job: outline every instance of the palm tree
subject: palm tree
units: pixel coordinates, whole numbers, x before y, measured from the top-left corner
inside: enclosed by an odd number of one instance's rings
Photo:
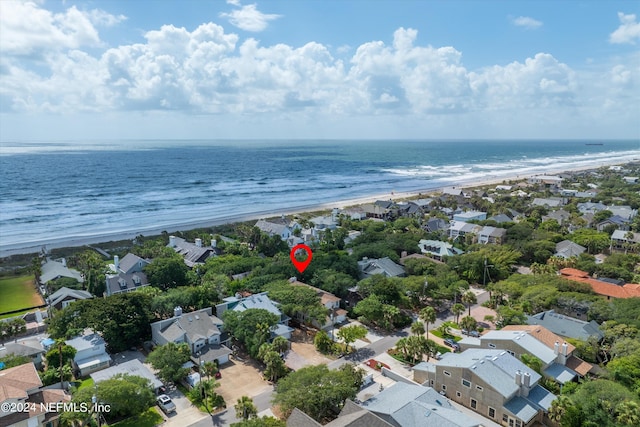
[[[426,331],[428,337],[429,328],[429,324],[435,322],[437,318],[437,314],[434,308],[430,306],[427,306],[421,310],[419,314],[419,318],[424,322],[426,323]]]
[[[456,323],[459,323],[459,317],[465,310],[466,309],[464,305],[460,303],[455,303],[451,308],[452,313],[455,315],[456,319]]]
[[[565,395],[559,395],[551,404],[548,415],[551,420],[557,422],[555,423],[560,423],[568,408],[572,405],[570,399]]]
[[[617,415],[616,419],[620,424],[633,426],[634,425],[640,425],[640,408],[637,402],[630,400],[623,400],[616,408]]]
[[[211,376],[215,375],[218,371],[219,370],[217,365],[213,362],[208,361],[203,364],[203,370],[206,375],[207,375],[208,379],[211,379]]]
[[[476,319],[471,316],[466,316],[461,319],[460,324],[461,327],[469,332],[474,331],[477,329],[477,323]]]
[[[407,359],[408,351],[408,345],[407,338],[404,338],[404,337],[399,339],[396,343],[396,349],[402,353],[404,359]]]
[[[236,418],[244,420],[248,420],[250,418],[257,418],[257,408],[251,398],[247,396],[243,396],[238,399],[236,404],[234,406],[236,413]]]
[[[468,308],[468,314],[470,317],[471,313],[471,305],[477,303],[477,299],[475,295],[472,291],[467,291],[461,296],[462,303],[466,304]]]
[[[273,348],[273,350],[281,354],[285,352],[289,349],[289,343],[287,339],[283,337],[279,336],[275,338],[274,339],[271,344]]]
[[[424,335],[425,331],[425,329],[423,323],[417,321],[411,324],[411,332],[416,335]]]

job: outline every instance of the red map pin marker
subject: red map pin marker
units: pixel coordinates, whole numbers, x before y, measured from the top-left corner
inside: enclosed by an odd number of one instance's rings
[[[312,259],[312,251],[307,245],[303,244],[298,244],[291,249],[290,256],[293,264],[297,270],[301,273],[307,268]],[[307,257],[305,261],[300,261],[296,259],[295,255],[299,250],[303,250],[307,253]]]

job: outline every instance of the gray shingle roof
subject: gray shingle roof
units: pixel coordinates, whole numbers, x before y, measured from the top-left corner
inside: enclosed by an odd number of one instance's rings
[[[134,359],[129,361],[115,365],[109,368],[90,374],[95,383],[110,379],[119,374],[124,374],[141,377],[149,380],[154,388],[156,389],[162,386],[162,382],[143,364],[138,359]]]
[[[184,258],[184,261],[187,266],[192,267],[199,263],[202,263],[214,253],[214,248],[202,246],[201,247],[189,242],[182,238],[171,236],[176,245],[174,246],[168,245]]]
[[[280,317],[282,313],[276,305],[267,295],[263,294],[257,294],[242,299],[238,304],[233,307],[233,310],[242,312],[248,309],[264,309]]]
[[[426,387],[399,382],[361,404],[363,407],[379,415],[388,421],[392,421],[394,425],[402,427],[422,426],[445,427],[475,426],[480,425],[481,421],[470,417],[458,411],[447,398],[441,395],[430,387]]]
[[[387,257],[379,259],[364,259],[358,262],[360,269],[364,274],[369,275],[382,274],[389,277],[394,277],[403,276],[405,272],[404,268],[397,264]]]
[[[577,257],[582,253],[586,251],[586,248],[580,245],[569,240],[565,240],[556,244],[556,255],[566,258]]]
[[[554,333],[565,337],[576,338],[586,340],[591,336],[595,336],[599,338],[603,338],[603,333],[599,330],[599,325],[594,321],[589,322],[556,313],[552,310],[539,313],[532,316],[527,316],[527,323],[530,325],[539,325],[544,327]]]
[[[194,342],[200,339],[205,339],[211,336],[221,334],[218,328],[224,322],[215,316],[208,314],[207,309],[205,309],[184,314],[177,318],[168,326],[159,332],[167,339],[172,342],[186,334],[190,342]]]
[[[63,263],[56,261],[50,260],[41,266],[40,282],[43,284],[60,277],[67,277],[76,279],[79,282],[83,282],[84,280],[79,272],[75,270],[67,268]]]
[[[135,271],[142,271],[142,267],[143,268],[150,263],[146,260],[131,253],[126,254],[119,262],[119,268],[122,272],[127,273],[131,273]]]
[[[527,352],[539,358],[546,365],[554,361],[556,357],[553,350],[531,335],[526,331],[501,330],[497,331],[491,331],[481,337],[481,341],[488,340],[492,340],[511,341],[522,348]]]
[[[67,298],[70,298],[78,300],[93,298],[93,296],[89,291],[71,289],[66,287],[62,287],[48,297],[49,304],[53,306],[57,305],[61,302]]]

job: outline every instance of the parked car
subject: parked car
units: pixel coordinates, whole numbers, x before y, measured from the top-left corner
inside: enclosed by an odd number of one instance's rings
[[[452,339],[448,338],[443,340],[445,345],[446,345],[452,348],[454,351],[455,352],[460,350],[460,346]]]
[[[468,331],[464,329],[460,331],[466,335],[473,337],[478,337],[480,336],[479,332],[475,331],[476,330]]]
[[[163,394],[159,396],[158,395],[157,402],[159,406],[165,414],[170,414],[168,413],[176,412],[176,406],[175,404],[168,395],[164,394]]]

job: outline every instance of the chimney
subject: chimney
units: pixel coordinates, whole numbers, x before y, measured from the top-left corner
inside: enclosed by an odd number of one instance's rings
[[[515,382],[519,387],[522,383],[522,372],[519,370],[517,370],[515,374]]]
[[[118,255],[114,255],[114,264],[115,272],[118,273],[119,267],[119,257]]]
[[[217,247],[217,243],[216,239],[212,239],[211,242],[211,246],[212,248],[216,248]]]
[[[178,317],[182,316],[182,308],[180,306],[176,306],[174,309],[174,317]]]
[[[525,372],[522,377],[521,396],[526,397],[528,397],[531,387],[531,375],[527,372]]]
[[[202,239],[200,238],[196,238],[195,241],[195,245],[198,247],[202,247]]]
[[[169,246],[173,248],[176,247],[176,237],[174,236],[169,236]]]
[[[557,340],[554,345],[554,354],[557,356],[559,353],[559,343]]]
[[[568,349],[568,344],[565,342],[563,342],[562,347],[562,353],[565,358],[568,354],[567,355]]]
[[[407,256],[408,255],[407,251],[402,251],[401,253],[401,257],[403,258]]]

